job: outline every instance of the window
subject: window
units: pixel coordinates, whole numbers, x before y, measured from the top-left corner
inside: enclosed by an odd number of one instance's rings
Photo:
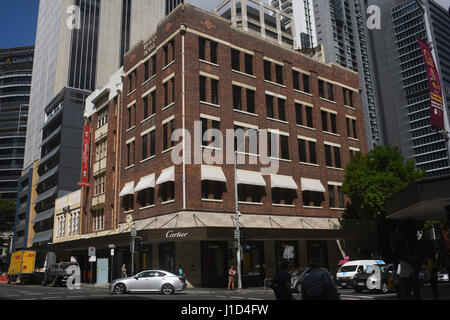
[[[264,62],[264,76],[265,80],[270,81],[272,81],[271,64],[272,63],[266,60]]]
[[[219,103],[219,81],[215,79],[211,79],[211,103],[218,105]]]
[[[107,157],[107,140],[103,140],[103,141],[97,144],[96,145],[96,160],[94,161],[99,161]]]
[[[328,83],[327,82],[328,92],[328,100],[334,101],[333,86],[332,84]]]
[[[337,129],[337,123],[336,118],[337,118],[336,114],[330,113],[330,117],[331,123],[332,133],[333,133],[337,134],[338,130]]]
[[[147,134],[143,136],[142,137],[142,160],[144,160],[148,158],[149,156],[149,135]]]
[[[256,203],[261,203],[262,199],[265,195],[265,188],[256,186],[246,185],[241,184],[239,185],[238,186],[238,196],[239,202]]]
[[[164,86],[164,103],[165,107],[166,107],[175,102],[175,79],[173,78],[168,81],[169,82],[164,83],[163,88]]]
[[[210,41],[210,62],[217,64],[217,48],[218,46],[216,42]]]
[[[249,54],[245,54],[245,73],[252,75],[253,75],[253,56]]]
[[[220,144],[220,140],[214,140],[212,139],[216,137],[210,136],[206,137],[206,132],[211,129],[219,130],[220,132],[220,121],[212,120],[204,118],[201,118],[202,128],[202,146],[209,146],[210,144],[214,144],[212,145],[217,148],[221,148],[222,147]]]
[[[292,71],[293,75],[293,85],[295,90],[301,90],[300,87],[300,73],[297,71],[294,70]]]
[[[150,132],[150,157],[151,157],[155,156],[156,152],[156,132],[155,130]]]
[[[201,37],[199,37],[199,59],[201,60],[205,60],[206,58],[206,39]]]
[[[206,77],[202,76],[200,76],[200,101],[206,102]]]
[[[169,182],[162,184],[159,188],[159,195],[163,203],[166,202],[173,200],[174,200],[174,182]]]
[[[200,101],[203,102],[210,103],[215,105],[219,105],[219,80],[213,78],[202,76],[200,76]],[[209,81],[210,86],[210,90],[206,89]],[[210,92],[210,96],[208,100],[207,94],[208,90]]]
[[[241,87],[233,85],[233,106],[235,110],[242,110],[242,95],[241,91],[242,91]]]
[[[156,75],[157,71],[157,64],[156,53],[152,58],[152,76]]]
[[[319,94],[320,98],[325,98],[324,85],[324,81],[320,80],[318,81],[319,87]]]
[[[322,130],[325,132],[328,132],[328,113],[324,111],[321,111],[322,126]]]
[[[356,119],[351,119],[353,118],[346,117],[347,131],[348,137],[356,139],[358,139]]]
[[[274,204],[293,205],[294,202],[297,197],[297,193],[295,190],[287,189],[276,188],[272,188],[272,204]]]
[[[343,88],[344,105],[347,106],[354,107],[353,102],[353,91],[349,90],[345,88]]]
[[[251,113],[255,113],[255,91],[251,90],[252,89],[248,89],[246,90],[247,100],[247,112]]]
[[[323,110],[321,111],[322,121],[322,128],[324,132],[335,133],[333,134],[338,134],[337,121],[337,116],[335,113],[331,113]],[[330,129],[329,124],[331,124],[331,128]],[[328,122],[328,118],[330,119]]]
[[[57,233],[59,238],[65,236],[66,232],[66,218],[64,214],[63,214],[59,216],[58,216],[57,220],[58,222],[57,227],[58,225]]]
[[[335,186],[333,185],[329,185],[328,188],[329,200],[329,204],[330,208],[336,208],[335,193]]]
[[[223,195],[225,188],[225,184],[221,182],[213,181],[202,181],[202,199],[206,200],[211,199],[217,200],[221,200],[223,199]]]
[[[286,121],[286,115],[285,104],[285,100],[281,98],[278,98],[278,112],[279,120],[284,121]]]
[[[298,103],[295,103],[296,115],[296,121],[297,125],[305,126],[311,128],[313,128],[313,122],[312,111],[313,111],[312,107],[306,106],[304,106]]]
[[[164,67],[166,66],[175,60],[175,44],[174,40],[172,40],[163,47],[164,61]]]
[[[327,167],[338,168],[342,168],[341,156],[340,151],[340,147],[328,145],[329,144],[325,144],[325,151],[326,163]],[[334,157],[334,162],[333,160]]]
[[[136,123],[136,104],[131,105],[133,106],[128,107],[128,129],[130,129],[134,127]]]
[[[303,202],[303,206],[312,207],[321,207],[325,199],[324,198],[324,194],[319,192],[305,191],[302,194]]]
[[[231,49],[232,63],[232,68],[233,70],[240,71],[240,51],[233,49]]]
[[[295,103],[296,117],[296,121],[297,125],[304,125],[303,114],[303,106],[301,104]]]
[[[342,186],[338,186],[338,194],[339,208],[345,208],[345,204],[344,195],[342,188]]]
[[[175,130],[174,125],[174,120],[172,120],[164,124],[163,125],[163,149],[164,151],[170,148],[174,147],[174,142],[171,138],[174,131]]]
[[[149,65],[149,61],[146,61],[144,64],[144,79],[145,81],[149,79],[150,74]]]
[[[272,118],[274,118],[274,102],[273,104],[274,98],[272,96],[268,95],[266,95],[266,101],[267,117]]]
[[[276,65],[276,81],[277,83],[282,85],[284,83],[283,78],[283,66],[279,65]]]
[[[155,189],[153,188],[149,188],[143,190],[138,193],[138,202],[142,208],[150,206],[153,206],[155,203]]]
[[[132,71],[128,76],[129,87],[129,91],[130,93],[136,90],[137,72],[138,71]]]
[[[299,156],[300,162],[313,164],[317,164],[317,159],[316,142],[303,139],[298,139],[299,152]]]
[[[105,218],[104,209],[100,209],[102,210],[93,211],[92,215],[93,217],[93,227],[94,231],[99,231],[104,230],[105,226]]]
[[[97,128],[101,128],[102,127],[108,123],[108,110],[106,109],[98,113],[97,120]]]
[[[310,93],[310,79],[309,75],[303,74],[303,91],[307,93]]]
[[[81,212],[78,211],[70,213],[69,218],[69,235],[72,235],[79,234],[80,228],[80,213]]]
[[[135,141],[134,141],[127,144],[127,167],[129,167],[135,164],[135,154],[134,156],[135,148]]]
[[[134,196],[132,195],[127,195],[122,198],[122,204],[125,211],[126,212],[132,211],[134,208]]]
[[[208,61],[212,63],[217,64],[217,48],[218,46],[216,42],[200,37],[199,38],[199,59],[204,61]],[[209,47],[209,61],[207,55],[207,50]]]
[[[289,148],[289,137],[287,136],[282,135],[280,136],[281,152],[281,159],[289,160],[290,159]]]
[[[102,175],[95,178],[95,183],[94,196],[100,195],[105,193],[106,179],[106,175]]]

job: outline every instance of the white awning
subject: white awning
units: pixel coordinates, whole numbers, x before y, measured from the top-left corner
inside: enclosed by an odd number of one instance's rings
[[[302,187],[302,191],[309,191],[316,192],[325,193],[326,191],[325,187],[323,186],[320,180],[319,180],[303,178],[301,179]]]
[[[212,166],[202,165],[201,170],[201,177],[202,181],[214,181],[226,183],[226,178],[224,173],[221,167]]]
[[[134,193],[134,182],[129,182],[131,183],[127,183],[119,195],[119,197],[122,197],[128,195],[133,195]]]
[[[275,175],[271,175],[271,187],[274,188],[290,189],[294,190],[298,190],[298,186],[294,180],[291,176]]]
[[[155,188],[155,174],[151,174],[151,175],[141,178],[140,182],[139,182],[134,191],[135,193],[151,188]]]
[[[175,180],[175,167],[171,167],[164,170],[163,170],[156,183],[156,185],[160,185],[169,182],[174,182]]]
[[[266,183],[261,173],[260,172],[252,171],[241,170],[237,170],[237,184],[258,186],[265,187],[266,187]]]

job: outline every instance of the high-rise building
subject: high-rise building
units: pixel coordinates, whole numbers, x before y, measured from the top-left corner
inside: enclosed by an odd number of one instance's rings
[[[366,5],[360,0],[314,0],[314,10],[315,22],[317,33],[317,43],[324,46],[325,62],[334,62],[359,73],[360,79],[360,89],[363,106],[364,117],[366,125],[365,129],[368,148],[371,149],[375,146],[383,144],[383,137],[380,129],[378,104],[377,102],[375,84],[373,76],[373,69],[368,40],[365,15],[366,11]]]
[[[297,42],[297,49],[305,49],[314,48],[317,44],[317,38],[314,14],[313,0],[272,0],[271,5],[280,10],[288,14],[293,16],[295,25],[295,35]]]
[[[33,62],[34,46],[5,49],[0,49],[0,197],[16,202],[17,193],[17,182],[22,170],[24,157],[25,141],[31,84],[31,79]]]
[[[377,83],[379,100],[383,117],[383,129],[386,139],[386,143],[399,147],[408,160],[414,160],[417,167],[427,171],[428,177],[450,174],[447,144],[444,135],[431,127],[430,120],[430,98],[427,74],[423,57],[416,37],[418,37],[431,43],[434,50],[437,65],[440,72],[444,94],[448,103],[450,96],[450,52],[448,48],[450,23],[450,16],[447,10],[434,1],[430,0],[423,1],[409,0],[369,0],[370,4],[379,5],[381,9],[381,30],[371,30],[372,49],[376,68]]]
[[[33,71],[33,86],[31,92],[30,107],[24,165],[24,169],[31,167],[34,161],[40,160],[40,147],[42,140],[42,128],[45,113],[44,109],[50,102],[65,86],[92,91],[100,84],[106,83],[111,75],[121,66],[124,53],[146,34],[155,30],[158,23],[164,18],[165,9],[163,1],[109,0],[40,0],[36,42],[35,61]]]

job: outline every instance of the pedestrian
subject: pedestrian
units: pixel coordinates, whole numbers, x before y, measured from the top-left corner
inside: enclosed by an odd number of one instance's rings
[[[420,300],[422,299],[421,294],[421,288],[420,282],[419,275],[421,271],[422,267],[421,259],[419,258],[418,254],[415,254],[414,256],[412,270],[411,281],[412,283],[414,300]]]
[[[413,272],[412,268],[409,263],[408,263],[402,259],[399,259],[398,261],[397,276],[399,280],[400,298],[402,300],[412,300],[412,284],[411,279]]]
[[[183,271],[181,263],[180,265],[179,263],[178,274],[181,278],[182,277],[184,276],[184,272]]]
[[[122,277],[125,278],[127,277],[127,269],[125,264],[123,264],[121,271],[122,273]]]
[[[432,257],[428,256],[426,259],[426,272],[428,273],[429,283],[430,281],[430,286],[432,290],[433,297],[434,301],[439,299],[439,292],[437,284],[438,282],[438,278],[437,271],[438,273],[437,266],[437,265],[435,261]]]
[[[276,300],[295,300],[292,292],[291,285],[291,276],[289,272],[292,266],[288,261],[283,261],[281,265],[281,271],[274,277],[273,282],[273,288]]]
[[[236,271],[234,270],[234,266],[231,266],[228,273],[229,273],[228,282],[228,290],[229,292],[231,286],[232,290],[235,290],[235,283]]]
[[[320,262],[316,259],[312,258],[310,265],[311,269],[305,275],[301,282],[302,300],[339,300],[339,296],[337,288],[330,274],[327,270],[320,267]]]

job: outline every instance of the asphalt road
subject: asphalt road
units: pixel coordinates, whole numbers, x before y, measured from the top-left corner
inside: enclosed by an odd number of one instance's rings
[[[80,290],[70,290],[66,288],[57,288],[32,285],[21,286],[15,285],[0,284],[0,300],[71,300],[176,300],[187,301],[192,300],[215,301],[262,301],[275,300],[273,293],[269,290],[254,290],[229,292],[221,290],[215,290],[201,289],[189,290],[169,296],[165,296],[157,293],[116,295],[111,293],[107,290],[98,288],[84,287]],[[341,300],[398,300],[395,292],[386,294],[372,293],[367,292],[357,293],[350,289],[340,289]],[[450,300],[450,284],[439,284],[439,290],[441,295],[441,299]],[[422,295],[425,300],[432,300],[431,289],[427,286],[422,289]],[[296,294],[296,299],[301,300],[300,295]]]

